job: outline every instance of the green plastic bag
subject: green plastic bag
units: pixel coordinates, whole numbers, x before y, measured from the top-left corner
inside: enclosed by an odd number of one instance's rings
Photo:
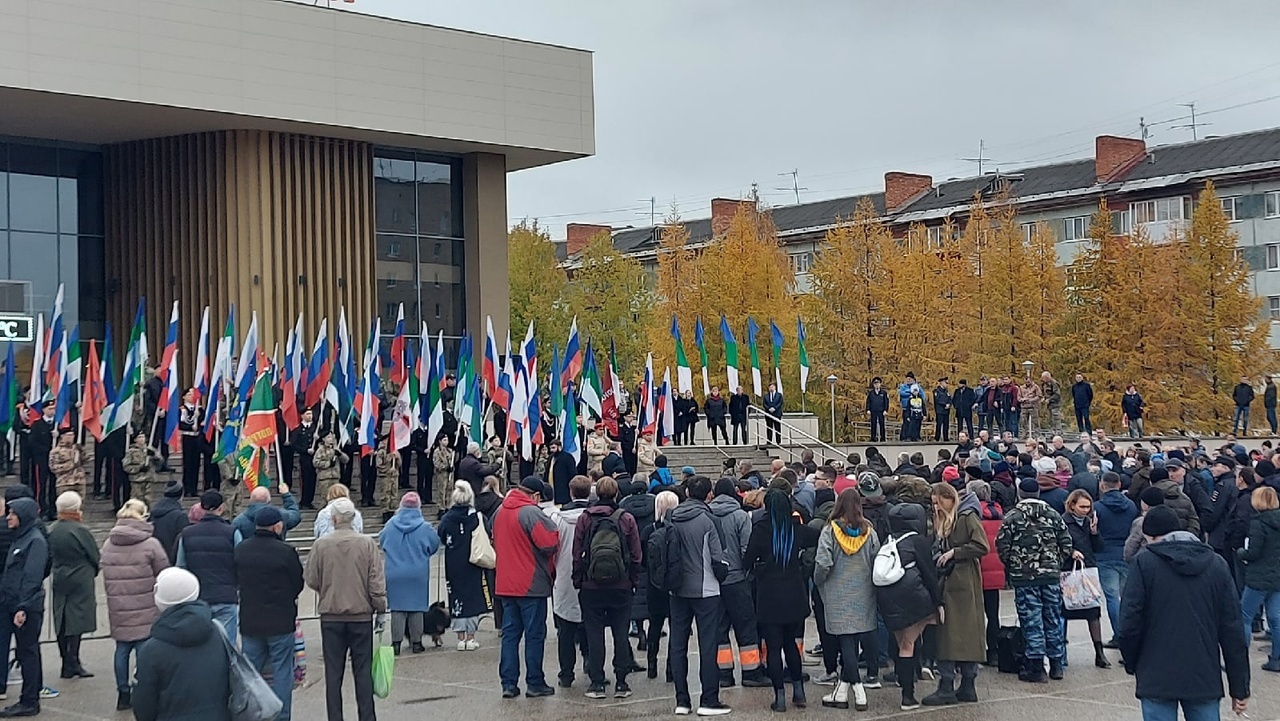
[[[376,645],[372,661],[372,670],[373,692],[378,698],[386,699],[390,695],[393,683],[394,665],[394,655],[392,647],[385,642],[385,633],[379,633],[376,640]]]

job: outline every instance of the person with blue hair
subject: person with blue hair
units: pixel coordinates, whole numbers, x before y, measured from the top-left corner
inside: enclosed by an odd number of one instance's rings
[[[805,620],[810,614],[808,582],[812,570],[820,532],[804,524],[792,507],[791,499],[785,491],[770,489],[765,496],[764,513],[753,525],[743,562],[745,567],[756,569],[756,610],[762,637],[766,646],[768,671],[775,694],[772,710],[780,712],[786,710],[783,661],[793,686],[792,704],[801,709],[806,706],[800,654],[795,639],[802,636]]]

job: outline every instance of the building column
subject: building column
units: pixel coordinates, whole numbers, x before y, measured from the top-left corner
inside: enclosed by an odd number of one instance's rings
[[[508,239],[507,215],[506,156],[484,153],[463,156],[463,218],[465,245],[464,274],[467,327],[476,339],[475,350],[477,359],[484,353],[485,317],[492,316],[495,338],[504,339],[509,325]]]

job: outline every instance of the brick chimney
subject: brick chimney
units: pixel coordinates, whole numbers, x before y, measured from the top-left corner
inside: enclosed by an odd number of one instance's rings
[[[893,212],[900,209],[908,203],[932,188],[932,178],[927,175],[899,172],[889,172],[884,175],[885,193],[885,208],[887,212]]]
[[[1147,154],[1144,140],[1106,135],[1095,137],[1095,174],[1098,182],[1108,182],[1115,179],[1138,163]]]
[[[589,244],[592,239],[601,234],[611,234],[613,229],[609,226],[578,223],[569,223],[566,227],[567,236],[566,245],[567,256],[572,256],[578,254]]]
[[[711,200],[711,212],[712,232],[713,236],[718,236],[726,232],[740,208],[754,212],[755,208],[754,202],[750,200],[740,200],[716,198]]]

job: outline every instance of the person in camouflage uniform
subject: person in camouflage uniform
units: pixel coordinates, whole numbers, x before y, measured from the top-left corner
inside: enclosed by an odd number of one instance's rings
[[[84,496],[86,477],[81,466],[81,457],[79,449],[75,446],[75,434],[69,430],[65,430],[58,434],[56,444],[49,454],[49,468],[54,478],[58,495],[69,490]]]
[[[1039,498],[1039,487],[1035,478],[1026,478],[1018,486],[1018,502],[1006,515],[995,539],[996,550],[1015,594],[1015,603],[1025,642],[1026,665],[1019,673],[1020,681],[1045,682],[1044,659],[1049,658],[1051,678],[1062,679],[1066,652],[1064,633],[1060,575],[1064,560],[1070,557],[1082,559],[1082,555],[1076,551],[1062,516]]]
[[[499,471],[497,475],[502,482],[500,490],[504,493],[509,483],[509,469],[512,456],[497,435],[491,437],[483,453],[485,463],[498,467]]]
[[[382,510],[384,522],[397,512],[399,505],[399,482],[401,463],[401,458],[398,452],[392,452],[383,443],[375,453],[375,464],[377,475],[377,485],[376,489],[377,505]]]
[[[431,456],[433,465],[433,484],[435,491],[434,500],[442,511],[450,506],[450,497],[453,489],[456,465],[456,459],[454,451],[450,448],[450,440],[448,434],[441,434],[437,441],[437,445],[433,448]],[[399,506],[391,508],[393,513]]]
[[[140,432],[134,436],[134,441],[126,451],[123,461],[123,469],[128,474],[131,486],[131,497],[141,501],[151,507],[150,488],[155,479],[153,463],[156,457],[155,451],[148,446],[146,434]]]
[[[316,495],[321,498],[327,498],[328,488],[339,481],[342,471],[342,465],[349,461],[349,456],[338,447],[336,438],[330,430],[322,438],[313,455],[313,463],[316,470]]]
[[[217,463],[221,478],[219,488],[224,500],[224,517],[233,518],[238,515],[247,492],[243,487],[241,480],[243,474],[236,455],[226,455]]]

